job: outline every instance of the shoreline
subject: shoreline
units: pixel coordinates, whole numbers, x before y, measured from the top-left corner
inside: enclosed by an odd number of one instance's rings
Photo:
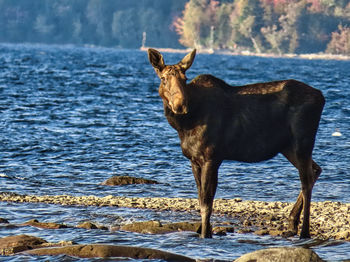
[[[203,54],[216,54],[220,55],[241,56],[263,57],[266,58],[293,58],[297,59],[316,60],[333,60],[348,61],[350,60],[350,56],[337,54],[317,53],[293,54],[281,54],[281,55],[269,53],[257,53],[246,51],[237,52],[230,50],[202,49],[198,49],[196,53]],[[182,49],[166,48],[153,48],[161,52],[168,53],[187,53],[193,50],[190,48]],[[154,47],[141,47],[140,50],[142,51],[146,51],[149,49]]]
[[[253,233],[259,235],[268,235],[285,237],[292,236],[286,234],[288,223],[288,215],[292,208],[294,203],[244,200],[238,198],[234,199],[215,199],[213,209],[215,215],[225,216],[239,222],[235,222],[235,232],[240,233]],[[167,198],[135,197],[121,197],[109,195],[104,197],[91,196],[81,196],[59,195],[52,196],[46,195],[41,196],[35,195],[21,195],[14,193],[6,193],[2,192],[0,195],[0,202],[31,203],[43,203],[60,205],[81,206],[104,206],[134,208],[138,209],[165,210],[170,210],[178,212],[199,212],[198,200],[187,198]],[[311,202],[310,229],[312,238],[327,239],[333,239],[350,241],[350,203],[344,203],[328,201],[322,202]],[[198,213],[198,221],[200,217]]]

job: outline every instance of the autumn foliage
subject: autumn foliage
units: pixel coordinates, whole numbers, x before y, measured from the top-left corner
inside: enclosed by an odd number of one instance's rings
[[[327,51],[328,53],[339,54],[343,54],[350,55],[350,28],[348,27],[344,27],[341,25],[339,25],[338,31],[332,33],[332,39],[328,45],[327,47]]]
[[[224,1],[212,0],[191,0],[186,3],[182,16],[174,18],[173,27],[179,35],[179,42],[186,47],[195,47],[201,49],[232,49],[236,51],[266,52],[279,54],[286,53],[295,53],[326,52],[346,54],[350,53],[349,39],[350,35],[350,2],[344,0],[334,1],[312,0],[228,0]]]

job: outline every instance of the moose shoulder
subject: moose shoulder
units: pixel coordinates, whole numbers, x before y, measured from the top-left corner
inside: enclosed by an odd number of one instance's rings
[[[305,212],[300,237],[305,238],[310,237],[309,224],[311,195],[313,186],[322,170],[311,158],[321,114],[325,101],[321,92],[301,82],[294,80],[287,80],[241,86],[231,86],[219,79],[211,75],[200,75],[187,84],[185,74],[186,70],[191,66],[195,56],[195,50],[184,57],[177,65],[165,65],[162,54],[153,49],[148,49],[148,55],[150,61],[161,81],[159,88],[159,93],[163,101],[165,114],[171,126],[176,129],[180,138],[183,154],[191,161],[192,169],[197,185],[202,221],[201,237],[211,237],[210,217],[218,179],[218,170],[223,160],[235,160],[245,162],[257,162],[269,159],[281,152],[298,170],[301,182],[301,191],[289,217],[289,230],[296,234],[301,212]]]

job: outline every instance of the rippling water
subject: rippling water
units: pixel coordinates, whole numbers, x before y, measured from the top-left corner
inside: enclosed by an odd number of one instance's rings
[[[157,91],[159,81],[147,59],[146,53],[134,50],[129,51],[116,49],[51,46],[13,45],[1,44],[0,49],[0,174],[1,190],[23,194],[122,195],[126,196],[177,197],[196,197],[196,188],[188,160],[182,155],[177,134],[168,124],[163,114],[163,107]],[[247,57],[199,54],[188,74],[189,79],[203,73],[210,73],[234,85],[281,79],[295,78],[322,90],[327,100],[321,122],[314,153],[314,160],[324,169],[313,191],[313,201],[335,201],[350,202],[350,141],[349,137],[350,115],[350,86],[349,61],[314,60]],[[30,228],[20,229],[0,229],[0,237],[18,233],[26,233],[40,236],[50,241],[73,240],[80,243],[118,243],[159,248],[199,258],[233,259],[244,253],[261,248],[266,245],[297,245],[297,241],[247,235],[233,234],[208,240],[202,240],[184,233],[157,236],[117,232],[96,232],[77,229],[64,229],[57,231],[40,231]],[[296,199],[300,185],[297,172],[282,156],[258,164],[245,164],[234,162],[225,162],[220,169],[217,198],[229,198],[240,197],[244,199],[291,202]],[[176,220],[196,219],[198,214],[171,213],[104,207],[64,207],[41,204],[18,204],[0,203],[0,215],[15,223],[20,223],[33,218],[70,224],[75,224],[88,219],[107,224],[149,219]],[[138,185],[119,187],[106,187],[98,184],[113,175],[129,175],[158,180],[161,185]],[[350,245],[346,243],[336,247],[319,246],[314,249],[323,258],[334,260],[350,258]],[[164,54],[166,63],[171,64],[178,62],[184,54]],[[343,134],[339,137],[331,136],[336,129]]]

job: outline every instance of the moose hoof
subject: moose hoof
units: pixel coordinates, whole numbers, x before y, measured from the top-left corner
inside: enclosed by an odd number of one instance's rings
[[[196,233],[200,234],[200,237],[203,238],[212,238],[212,228],[213,227],[209,226],[209,229],[205,230],[204,231],[202,225],[200,225],[196,232]]]
[[[211,232],[206,234],[201,234],[201,238],[212,238],[212,233]]]
[[[301,232],[300,237],[300,239],[310,239],[311,237],[309,232]]]

